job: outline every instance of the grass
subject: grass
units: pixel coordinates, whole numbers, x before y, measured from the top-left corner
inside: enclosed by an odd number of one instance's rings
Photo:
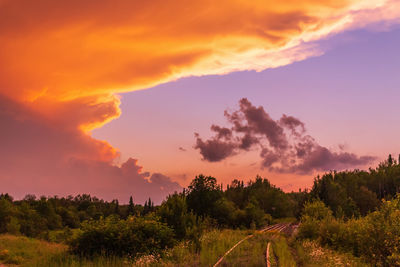
[[[27,265],[25,266],[46,267],[51,267],[55,266],[60,267],[125,267],[132,266],[132,262],[127,259],[116,257],[97,257],[93,259],[82,259],[78,257],[64,253],[52,257],[48,259],[38,263],[37,265]]]
[[[67,246],[62,244],[47,242],[22,236],[4,235],[0,235],[0,262],[9,266],[36,267],[52,267],[56,266],[61,267],[104,267],[102,266],[111,267],[131,266],[126,259],[116,258],[111,258],[99,257],[91,260],[85,259],[81,259],[67,253]]]
[[[291,251],[291,249],[289,246],[286,238],[282,236],[275,237],[272,243],[272,248],[273,254],[277,260],[277,265],[275,266],[289,267],[293,267],[297,266],[296,262]]]
[[[350,254],[342,253],[326,248],[321,247],[316,241],[312,241],[304,240],[306,241],[298,242],[300,241],[295,242],[296,246],[296,251],[302,266],[311,267],[315,267],[319,266],[330,267],[338,266],[365,267],[371,266],[360,259]]]
[[[212,230],[205,233],[201,239],[201,249],[200,253],[196,253],[188,242],[182,242],[173,248],[166,251],[162,257],[144,256],[133,262],[131,259],[127,259],[115,257],[99,257],[92,259],[83,259],[68,253],[66,244],[54,243],[20,236],[4,235],[0,235],[0,264],[6,264],[11,266],[32,267],[51,267],[55,266],[62,267],[102,267],[145,266],[209,266],[215,264],[220,257],[235,244],[250,233],[248,230]]]
[[[201,239],[201,249],[199,254],[195,253],[188,243],[184,242],[175,247],[167,252],[162,261],[159,261],[157,266],[163,265],[164,266],[213,266],[219,259],[228,250],[239,241],[251,233],[250,231],[244,230],[225,230],[213,230],[205,233]]]
[[[270,239],[270,233],[262,233],[256,232],[254,236],[248,239],[243,242],[230,253],[223,262],[221,266],[266,266],[266,261],[265,256],[267,245]]]
[[[270,242],[269,258],[270,264],[273,267],[279,266],[278,265],[277,259],[276,256],[274,254],[273,249],[272,242]]]
[[[65,252],[66,248],[64,245],[58,244],[54,244],[25,237],[20,236],[4,235],[0,235],[0,262],[7,264],[11,264],[25,266],[34,266],[38,263],[55,255],[61,254]]]
[[[201,241],[201,253],[196,253],[190,243],[182,242],[173,248],[166,251],[162,257],[144,256],[134,261],[130,259],[114,257],[99,257],[92,259],[83,259],[68,253],[66,244],[53,243],[21,236],[5,235],[0,235],[0,265],[28,267],[92,267],[159,266],[173,267],[178,266],[213,266],[221,256],[240,240],[254,232],[246,230],[212,230],[203,234]],[[220,266],[265,266],[265,253],[268,242],[271,242],[270,251],[271,266],[282,266],[286,267],[295,266],[315,267],[320,266],[350,266],[363,267],[370,266],[359,259],[349,254],[340,253],[329,249],[320,247],[316,241],[297,241],[275,233],[263,233],[255,232],[254,236],[243,242],[226,257]]]

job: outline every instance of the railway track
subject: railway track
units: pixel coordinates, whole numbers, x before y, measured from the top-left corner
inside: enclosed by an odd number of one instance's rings
[[[274,232],[278,233],[281,232],[287,228],[290,224],[284,223],[279,223],[281,224],[277,224],[269,226],[259,231],[261,233],[270,232]],[[223,261],[225,257],[231,253],[236,247],[246,240],[254,236],[254,234],[250,235],[249,235],[239,241],[226,252],[213,266],[213,267],[217,267]],[[266,255],[267,265],[268,267],[270,266],[269,261],[269,243],[268,243]]]
[[[284,231],[286,228],[290,226],[290,224],[278,224],[273,226],[275,226],[275,227],[271,229],[267,230],[270,232],[275,232],[277,234]],[[269,267],[271,266],[270,257],[270,250],[271,242],[268,242],[266,252],[265,254],[266,258],[266,266]]]

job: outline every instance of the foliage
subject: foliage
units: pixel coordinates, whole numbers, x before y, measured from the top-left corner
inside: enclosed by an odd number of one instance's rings
[[[361,256],[377,265],[400,265],[399,198],[394,198],[400,190],[400,164],[390,156],[383,162],[376,169],[332,172],[317,177],[311,190],[286,193],[273,185],[266,179],[258,176],[246,183],[235,179],[224,190],[215,177],[200,175],[195,177],[188,187],[181,192],[170,195],[159,207],[149,198],[143,206],[134,203],[131,196],[128,204],[120,204],[118,200],[108,202],[86,194],[73,197],[39,197],[28,195],[23,200],[15,200],[7,194],[0,194],[0,233],[9,233],[59,242],[71,242],[71,251],[78,255],[108,254],[113,255],[142,256],[146,254],[158,254],[177,242],[189,244],[191,252],[201,254],[204,247],[204,233],[208,233],[213,229],[256,229],[287,217],[300,219],[299,239],[316,239],[322,244],[338,250],[349,251],[356,256]]]
[[[201,217],[210,216],[216,213],[216,208],[215,206],[218,200],[222,199],[222,190],[218,184],[216,178],[209,176],[200,175],[195,177],[195,178],[188,187],[187,198],[187,204],[189,209]]]
[[[297,266],[295,259],[294,259],[289,246],[287,242],[286,238],[280,237],[276,238],[272,243],[272,253],[275,255],[279,262],[279,266],[286,267],[292,267]]]
[[[66,246],[61,245],[57,244],[53,244],[43,241],[33,239],[21,236],[13,236],[8,234],[6,235],[0,235],[0,262],[7,264],[14,264],[20,266],[44,266],[40,263],[42,263],[55,255],[61,254],[66,251]]]
[[[322,245],[327,245],[335,249],[345,251],[350,251],[356,256],[361,256],[367,261],[372,263],[376,266],[400,266],[400,196],[390,201],[384,201],[379,210],[373,212],[362,218],[354,218],[346,221],[339,219],[325,217],[320,220],[305,214],[302,218],[302,223],[299,229],[299,238],[305,238],[318,239]],[[317,204],[309,204],[315,206],[321,206],[319,201]]]
[[[58,230],[63,230],[67,227],[73,229],[79,228],[81,223],[86,220],[94,219],[94,220],[112,215],[117,215],[123,218],[133,214],[139,214],[143,208],[142,206],[133,204],[133,200],[127,205],[119,205],[118,201],[107,202],[88,195],[79,195],[75,197],[69,196],[65,198],[51,197],[42,197],[38,199],[33,195],[28,195],[22,200],[15,201],[7,193],[0,195],[0,233],[22,234],[31,237],[40,237],[46,239],[49,231]]]
[[[266,249],[268,242],[270,239],[270,233],[254,232],[253,237],[249,238],[244,241],[232,251],[224,259],[221,263],[221,266],[266,266]]]
[[[174,230],[175,235],[178,239],[182,239],[188,237],[191,233],[197,226],[197,222],[196,217],[192,212],[188,212],[188,210],[185,196],[183,194],[179,194],[175,193],[175,194],[169,196],[162,204],[158,210],[157,213],[160,218],[164,222]]]
[[[151,218],[145,218],[129,217],[125,220],[110,215],[108,218],[95,221],[93,220],[83,223],[81,232],[76,238],[71,241],[70,246],[72,253],[84,256],[103,255],[126,256],[135,257],[144,254],[160,254],[164,248],[172,247],[175,241],[173,237],[173,231],[165,225]]]
[[[363,261],[359,258],[355,257],[347,252],[339,252],[325,247],[321,247],[316,241],[304,240],[300,242],[296,241],[293,245],[297,247],[296,248],[297,259],[299,266],[315,267],[326,266],[341,266],[364,267],[368,267],[373,266]]]
[[[400,164],[389,155],[388,159],[380,164],[377,168],[366,171],[355,170],[353,171],[331,172],[315,179],[313,187],[310,193],[310,199],[319,199],[325,203],[333,212],[336,217],[350,218],[354,217],[364,216],[378,208],[382,199],[390,200],[394,196],[400,191]]]
[[[332,220],[332,211],[321,201],[317,200],[312,202],[308,202],[305,204],[301,219],[301,224],[299,228],[299,232],[298,236],[301,238],[307,238],[314,239],[319,236],[320,226],[321,225],[328,222],[328,221]]]

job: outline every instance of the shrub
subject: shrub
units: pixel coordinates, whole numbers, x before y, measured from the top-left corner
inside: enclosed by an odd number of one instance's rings
[[[356,219],[354,218],[347,221],[339,220],[332,217],[330,213],[326,211],[320,203],[310,203],[306,205],[299,230],[298,238],[305,238],[318,239],[321,244],[329,246],[339,250],[352,252],[356,256],[360,256],[375,266],[400,266],[400,196],[391,201],[384,201],[379,210],[373,212],[362,218]]]
[[[303,216],[307,216],[314,220],[321,221],[325,219],[331,219],[332,217],[332,212],[322,201],[318,200],[315,200],[311,202],[308,202],[304,205]]]
[[[304,207],[301,219],[301,223],[299,228],[299,232],[298,234],[299,238],[315,239],[319,237],[321,233],[320,232],[320,226],[328,223],[333,220],[332,212],[321,200],[316,200],[311,202],[307,202]]]
[[[301,239],[314,239],[318,238],[319,234],[319,221],[313,219],[309,217],[303,217],[303,219],[299,227],[297,237]]]
[[[87,221],[82,224],[82,230],[77,237],[70,242],[70,251],[81,256],[105,255],[126,256],[135,257],[139,255],[150,254],[160,254],[162,250],[168,247],[172,247],[174,243],[174,237],[173,230],[166,226],[166,225],[151,218],[143,218],[129,217],[124,221],[112,216],[105,219]]]
[[[183,239],[188,237],[189,233],[197,224],[196,217],[192,212],[188,212],[185,195],[179,194],[173,194],[168,197],[162,204],[157,211],[157,215],[160,217],[161,221],[165,223],[174,230],[175,236],[178,239]]]

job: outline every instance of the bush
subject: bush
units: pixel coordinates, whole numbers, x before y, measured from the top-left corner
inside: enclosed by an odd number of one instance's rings
[[[70,242],[70,250],[75,254],[83,256],[105,255],[126,256],[135,257],[139,255],[150,254],[156,255],[161,253],[163,249],[174,246],[174,237],[173,230],[168,227],[164,224],[150,218],[143,218],[129,217],[124,221],[112,216],[105,219],[87,221],[82,224],[82,230],[80,234]]]
[[[332,212],[321,200],[316,200],[312,202],[307,202],[304,206],[303,212],[301,218],[301,223],[299,228],[299,232],[298,234],[299,238],[315,239],[320,236],[320,226],[328,224],[333,219]]]
[[[318,239],[322,245],[327,245],[336,249],[348,252],[352,252],[355,256],[360,256],[375,266],[400,266],[400,196],[391,201],[384,201],[379,210],[373,212],[362,218],[345,221],[336,219],[331,217],[331,213],[326,211],[320,203],[310,203],[306,205],[303,215],[298,237],[305,238]]]
[[[304,209],[302,214],[303,216],[307,216],[314,220],[321,221],[325,219],[331,219],[332,217],[332,212],[322,201],[318,200],[315,200],[311,202],[307,202],[304,206]],[[303,217],[302,220],[304,219]]]
[[[196,216],[192,212],[188,212],[185,195],[179,194],[173,194],[168,197],[162,204],[157,211],[157,215],[160,217],[161,221],[165,223],[174,230],[175,236],[177,239],[181,239],[188,238],[189,232],[197,225]]]

